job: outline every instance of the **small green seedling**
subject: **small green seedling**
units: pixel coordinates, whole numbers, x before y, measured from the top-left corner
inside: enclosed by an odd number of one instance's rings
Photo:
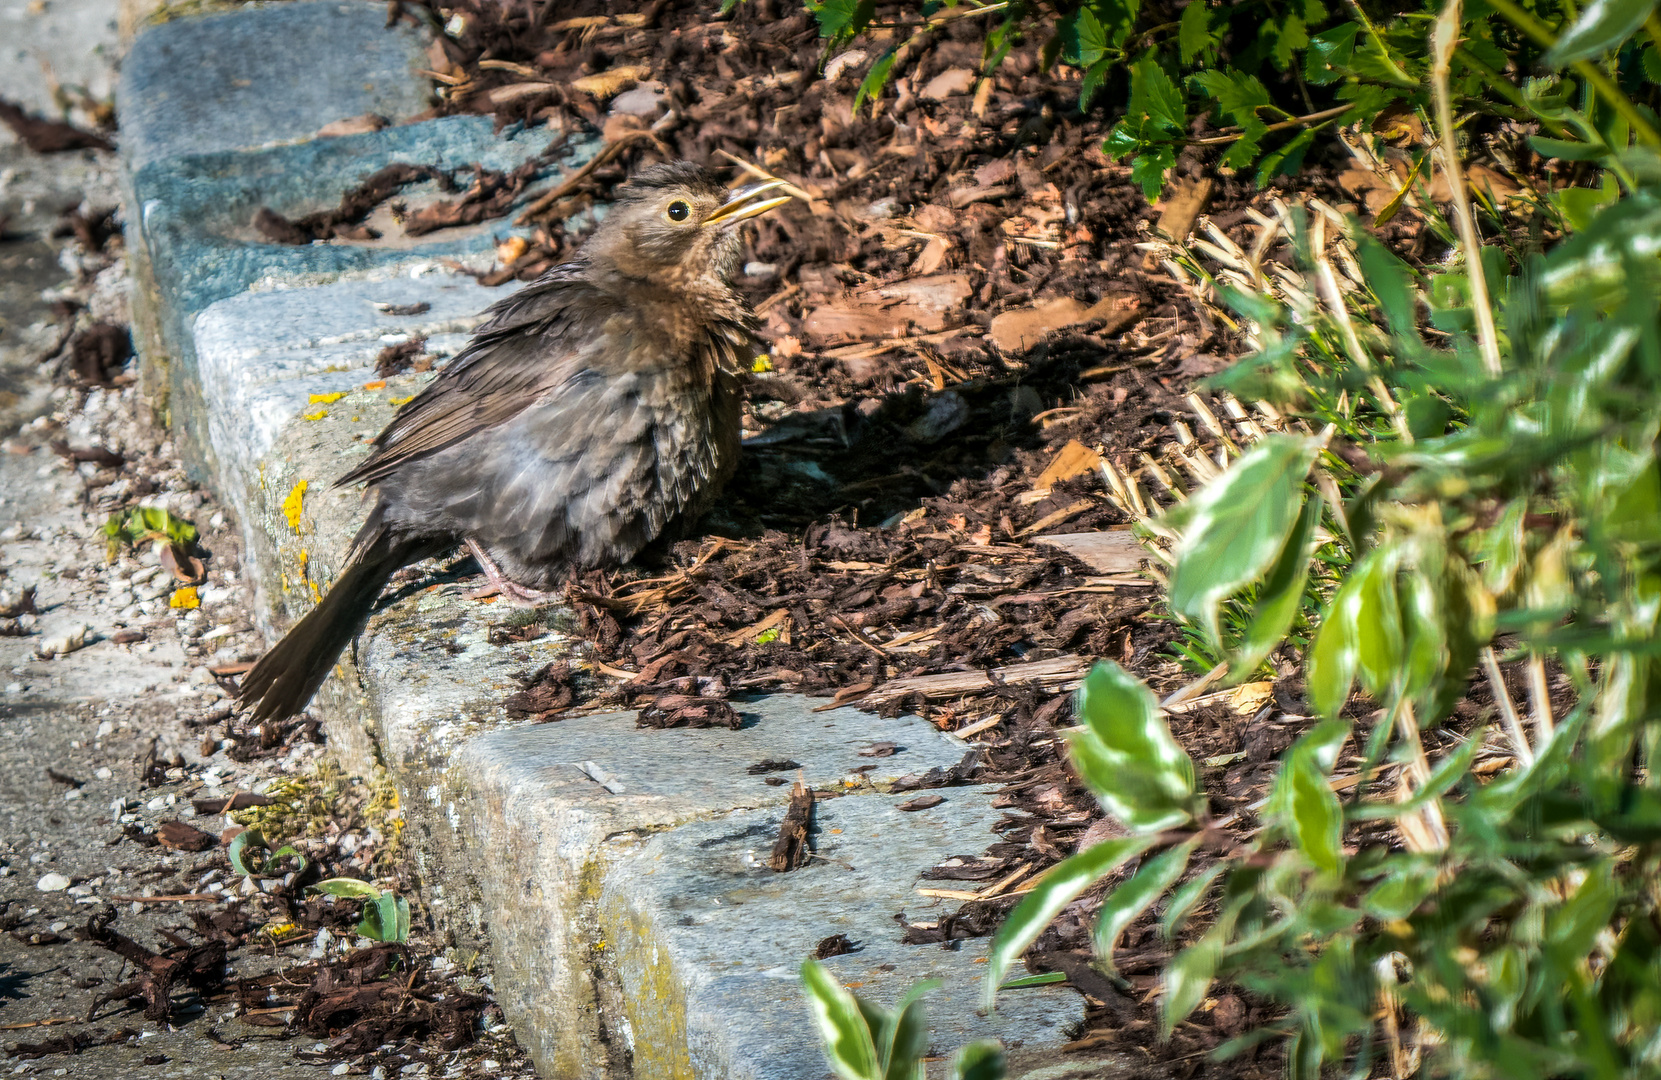
[[[810,958],[803,963],[801,977],[809,1008],[821,1037],[827,1061],[839,1080],[926,1080],[923,1059],[928,1050],[929,1040],[921,996],[941,984],[931,979],[912,986],[890,1010],[848,991],[820,964]],[[1002,1044],[994,1040],[979,1040],[964,1046],[952,1060],[950,1080],[1002,1080],[1007,1070]]]
[[[340,898],[363,900],[362,918],[356,930],[358,934],[372,940],[387,943],[403,943],[408,940],[410,925],[410,908],[407,900],[399,897],[391,890],[383,891],[364,881],[348,878],[330,878],[308,887],[315,891]]]

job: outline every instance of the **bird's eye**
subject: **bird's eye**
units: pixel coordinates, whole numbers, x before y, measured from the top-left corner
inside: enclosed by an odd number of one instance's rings
[[[680,222],[687,220],[691,212],[691,207],[686,201],[677,200],[669,204],[666,210],[667,215],[671,221]]]

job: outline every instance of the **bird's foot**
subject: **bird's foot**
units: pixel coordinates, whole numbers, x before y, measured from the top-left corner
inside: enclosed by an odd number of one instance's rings
[[[536,590],[509,580],[480,545],[468,538],[466,545],[481,567],[487,580],[487,585],[465,595],[469,599],[484,599],[498,595],[516,606],[537,607],[555,603],[563,598],[560,592]]]

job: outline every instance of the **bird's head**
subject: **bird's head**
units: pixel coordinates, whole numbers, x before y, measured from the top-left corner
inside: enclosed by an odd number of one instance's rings
[[[772,178],[729,191],[711,170],[682,162],[649,167],[633,177],[619,190],[618,199],[584,249],[592,261],[602,261],[625,276],[681,291],[725,290],[740,257],[741,244],[738,225],[791,200],[779,192],[786,182]]]

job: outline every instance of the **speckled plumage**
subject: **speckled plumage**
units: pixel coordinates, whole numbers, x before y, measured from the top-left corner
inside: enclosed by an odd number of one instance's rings
[[[469,541],[481,548],[509,582],[531,589],[551,589],[568,571],[626,563],[651,541],[695,522],[736,466],[740,433],[741,375],[755,354],[750,313],[728,283],[739,255],[738,231],[726,223],[703,224],[729,194],[707,171],[681,164],[651,168],[633,179],[579,255],[491,308],[469,344],[382,430],[369,457],[338,483],[369,482],[376,501],[341,574],[323,601],[260,660],[244,679],[241,697],[259,720],[294,715],[309,701],[396,568]],[[692,206],[689,223],[672,222],[666,209],[677,199]]]

